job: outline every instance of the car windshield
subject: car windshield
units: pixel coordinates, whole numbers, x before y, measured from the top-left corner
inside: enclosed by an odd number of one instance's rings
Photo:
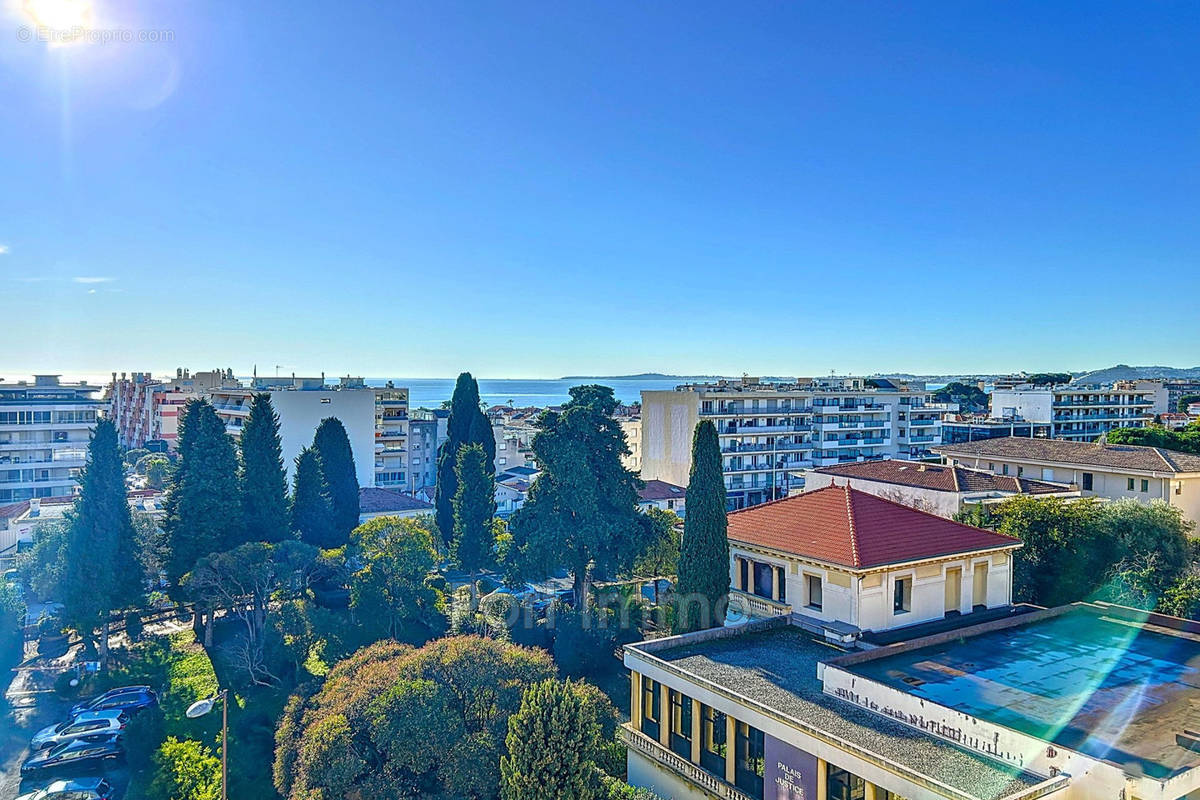
[[[46,757],[51,757],[59,755],[69,747],[72,745],[69,741],[55,746],[46,752]]]
[[[109,789],[110,785],[107,780],[101,780],[95,788],[97,792],[102,795],[106,793]]]

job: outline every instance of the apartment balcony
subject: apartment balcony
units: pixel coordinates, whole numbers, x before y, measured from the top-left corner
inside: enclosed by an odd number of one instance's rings
[[[78,439],[69,439],[42,441],[0,441],[0,451],[54,450],[59,449],[86,448],[89,439],[85,436]]]
[[[1056,400],[1052,402],[1052,407],[1059,408],[1102,407],[1127,407],[1148,408],[1154,404],[1150,399],[1141,399],[1137,400],[1127,399],[1104,400],[1094,399],[1084,400]]]
[[[731,588],[728,593],[729,599],[729,611],[731,616],[739,614],[743,617],[759,619],[792,614],[792,608],[790,604],[744,591]]]
[[[739,426],[731,425],[722,426],[719,430],[719,435],[725,436],[736,435],[753,436],[763,434],[786,432],[801,432],[811,430],[812,425],[797,423],[789,423],[787,424],[765,425],[743,425]]]
[[[933,443],[938,437],[931,435],[915,435],[908,437],[908,442],[913,443]]]
[[[812,406],[782,406],[775,408],[755,408],[728,407],[711,412],[702,412],[700,417],[707,418],[733,418],[744,417],[748,418],[761,417],[794,416],[812,413]]]
[[[888,420],[867,420],[863,422],[863,428],[880,428],[884,427],[888,425]]]

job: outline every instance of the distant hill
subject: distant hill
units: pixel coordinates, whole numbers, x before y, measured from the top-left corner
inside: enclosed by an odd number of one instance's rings
[[[671,375],[659,373],[641,373],[637,374],[608,376],[596,376],[582,375],[564,376],[559,380],[673,380],[686,381],[709,380],[718,380],[721,376],[689,376]]]
[[[1104,384],[1124,380],[1153,379],[1171,378],[1176,379],[1200,379],[1200,367],[1180,368],[1161,366],[1139,366],[1117,365],[1112,367],[1083,373],[1075,376],[1071,382],[1075,384]]]

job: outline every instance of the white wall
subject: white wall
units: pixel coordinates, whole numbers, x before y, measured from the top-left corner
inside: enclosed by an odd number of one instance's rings
[[[338,418],[346,429],[355,461],[357,477],[361,487],[375,486],[375,395],[372,389],[359,390],[273,391],[271,395],[272,404],[280,419],[280,431],[284,464],[290,477],[295,459],[303,448],[311,445],[317,427],[324,418],[333,416]]]
[[[839,486],[849,484],[852,488],[946,518],[952,518],[961,508],[961,494],[954,492],[940,491],[891,483],[838,476],[812,471],[805,473],[805,492],[829,486],[835,483]]]
[[[1015,390],[994,390],[990,396],[990,409],[992,418],[1004,418],[1007,409],[1015,409],[1016,416],[1028,421],[1047,423],[1051,422],[1053,394],[1048,390],[1021,391]]]

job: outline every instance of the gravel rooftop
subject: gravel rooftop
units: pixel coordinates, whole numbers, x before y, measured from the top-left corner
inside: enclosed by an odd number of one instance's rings
[[[791,717],[797,718],[873,753],[982,800],[992,800],[1031,788],[1044,779],[1025,773],[1014,773],[1010,768],[824,693],[817,677],[817,662],[841,655],[841,651],[823,645],[798,628],[787,627],[655,651],[651,654],[719,687],[752,698]]]

